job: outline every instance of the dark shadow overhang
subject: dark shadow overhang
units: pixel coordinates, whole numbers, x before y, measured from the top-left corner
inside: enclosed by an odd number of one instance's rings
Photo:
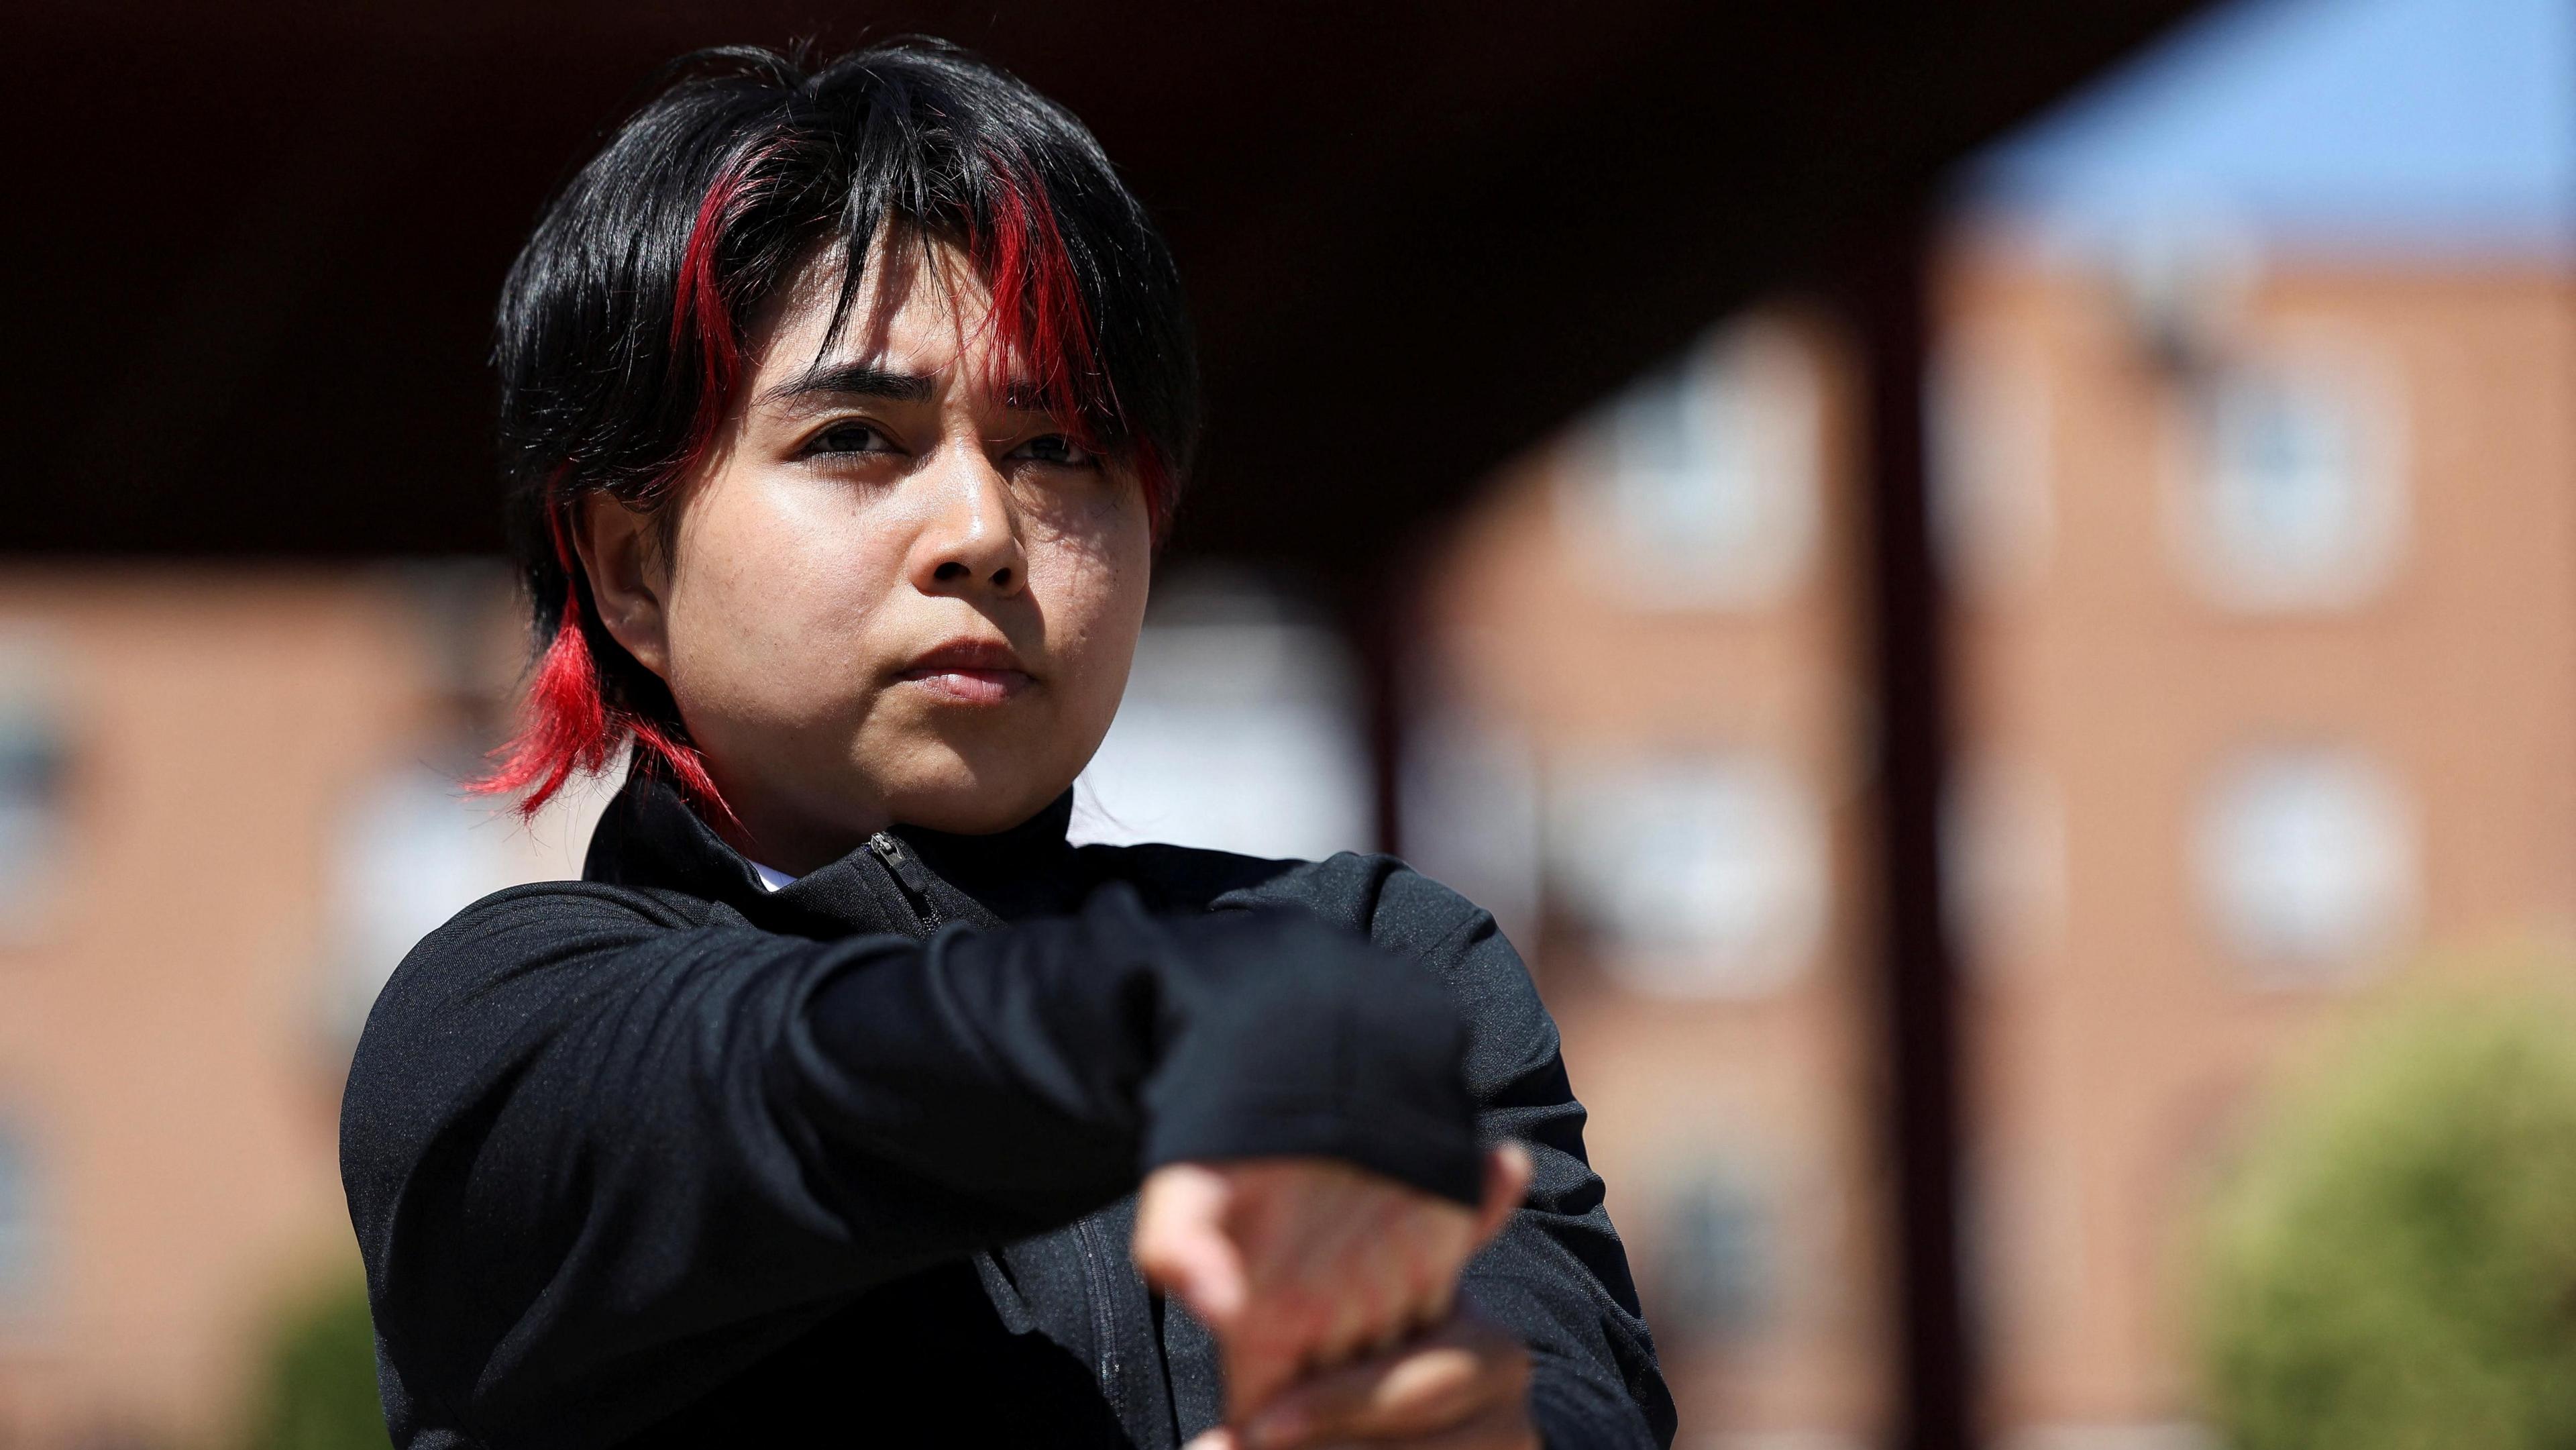
[[[502,272],[544,194],[661,60],[698,43],[934,31],[986,50],[1086,116],[1164,221],[1180,252],[1203,331],[1214,426],[1180,547],[1264,558],[1343,579],[1516,451],[1749,295],[1808,279],[1905,222],[1951,162],[2193,8],[2189,0],[2005,0],[1949,5],[1536,4],[891,4],[855,12],[809,5],[455,4],[438,6],[104,7],[43,0],[21,7],[0,73],[15,161],[5,413],[16,501],[1,537],[17,555],[367,556],[489,550],[499,543],[488,443],[487,315]]]

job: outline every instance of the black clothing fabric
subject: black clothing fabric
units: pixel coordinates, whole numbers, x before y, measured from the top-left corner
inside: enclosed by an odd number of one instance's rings
[[[376,1319],[381,1388],[394,1443],[407,1449],[811,1444],[1112,1447],[1169,1450],[1222,1417],[1215,1344],[1181,1306],[1149,1292],[1126,1252],[1140,1175],[1170,1161],[1326,1154],[1473,1203],[1484,1143],[1519,1138],[1538,1164],[1528,1203],[1466,1270],[1462,1292],[1532,1348],[1534,1418],[1556,1448],[1669,1446],[1674,1419],[1546,1013],[1491,917],[1390,858],[1348,855],[1310,864],[1179,848],[1069,846],[1070,793],[1019,829],[974,839],[902,828],[774,893],[665,784],[641,775],[622,788],[595,834],[582,880],[507,889],[469,907],[407,956],[369,1015],[343,1102],[341,1162]]]

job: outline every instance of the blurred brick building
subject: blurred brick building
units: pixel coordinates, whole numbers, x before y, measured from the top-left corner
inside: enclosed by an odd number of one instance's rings
[[[2576,325],[2576,275],[2561,266],[2313,266],[2250,282],[2178,352],[2120,277],[1967,246],[1946,271],[1934,399],[1941,511],[1959,626],[1961,740],[1948,838],[1972,1043],[1973,1255],[1998,1422],[2047,1445],[2192,1444],[2181,1256],[2192,1203],[2266,1081],[2359,991],[2433,948],[2576,942]],[[1429,869],[1513,910],[1553,1005],[1691,1425],[1765,1444],[1867,1444],[1883,1392],[1870,1037],[1857,834],[1870,745],[1850,687],[1860,641],[1844,521],[1853,479],[1851,370],[1826,319],[1787,312],[1742,321],[1506,481],[1442,552],[1425,592],[1423,691],[1434,702],[1408,847]]]
[[[2192,1211],[2276,1083],[2374,982],[2482,952],[2576,947],[2576,101],[2576,17],[2539,3],[2275,2],[2228,9],[2004,148],[1973,181],[1935,282],[1938,347],[1926,382],[1937,543],[1953,601],[1956,745],[1945,850],[1969,1051],[1968,1257],[1993,1430],[2029,1450],[2196,1447],[2188,1300]],[[1695,1444],[1810,1450],[1874,1443],[1888,1396],[1875,1050],[1860,817],[1872,762],[1851,513],[1859,477],[1857,367],[1831,314],[1792,303],[1740,318],[1515,469],[1426,561],[1407,853],[1511,916],[1548,993]]]
[[[496,569],[356,572],[99,568],[16,571],[0,581],[0,1447],[229,1443],[273,1321],[354,1256],[336,1172],[338,1092],[356,1022],[407,943],[463,902],[512,881],[577,873],[580,820],[493,821],[455,795],[486,714],[513,673],[507,591]]]

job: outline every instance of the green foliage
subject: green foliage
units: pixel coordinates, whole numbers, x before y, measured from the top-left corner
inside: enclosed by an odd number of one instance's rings
[[[363,1283],[353,1276],[306,1300],[281,1322],[268,1353],[247,1443],[249,1450],[389,1450],[377,1385],[372,1325]]]
[[[2576,1023],[2553,1002],[2420,1005],[2371,1034],[2280,1125],[2219,1197],[2206,1246],[2202,1345],[2212,1412],[2236,1450],[2576,1450]]]

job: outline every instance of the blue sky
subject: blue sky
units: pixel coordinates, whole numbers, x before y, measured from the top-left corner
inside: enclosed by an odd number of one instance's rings
[[[1966,171],[1962,196],[1972,208],[2077,240],[2180,219],[2227,222],[2270,241],[2567,251],[2576,240],[2576,0],[2237,0],[2204,15],[1976,160]]]

